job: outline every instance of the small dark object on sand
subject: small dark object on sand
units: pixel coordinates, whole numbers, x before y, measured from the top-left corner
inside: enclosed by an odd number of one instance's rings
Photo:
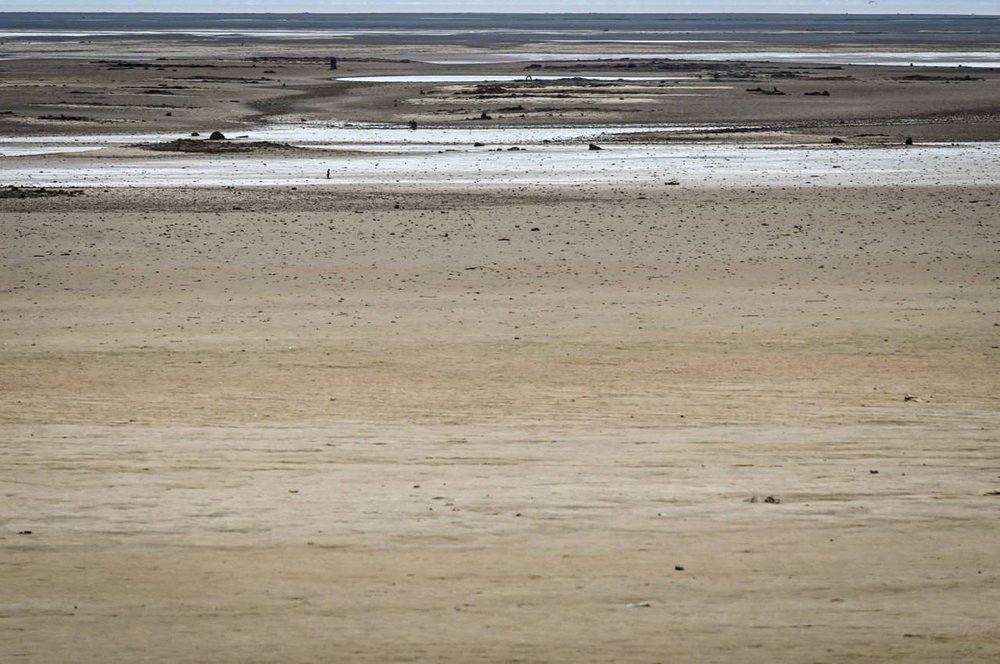
[[[766,496],[768,497],[764,498],[763,502],[769,504],[779,504],[781,503],[781,499],[773,496]]]
[[[603,149],[603,148],[593,143],[590,143],[588,147],[589,151],[598,151]]]
[[[844,139],[837,137],[832,137],[830,143],[833,144],[842,144],[846,142]]]
[[[216,130],[211,133],[208,140],[226,140],[225,135],[220,131]]]
[[[681,565],[675,565],[674,568],[677,571],[684,571],[685,569],[685,567]]]
[[[905,145],[909,145],[907,146],[913,145],[913,138],[911,137],[907,137],[904,142]]]
[[[199,137],[200,135],[200,133],[196,131],[192,132],[191,131],[190,137]]]

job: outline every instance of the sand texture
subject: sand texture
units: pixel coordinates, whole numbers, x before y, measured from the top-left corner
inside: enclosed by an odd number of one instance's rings
[[[147,38],[49,41],[6,38],[0,137],[0,663],[483,662],[990,662],[1000,661],[1000,172],[996,158],[999,72],[981,69],[699,63],[673,66],[672,75],[703,77],[662,83],[352,84],[332,80],[320,41],[252,41],[256,62],[237,38]],[[473,66],[428,62],[530,47],[477,33],[464,40],[377,34],[343,44],[338,75],[467,75]],[[309,145],[309,131],[351,131],[351,122],[390,122],[403,139]],[[662,131],[601,139],[598,152],[580,127],[650,125]],[[538,61],[542,72],[608,73],[614,59],[588,63]],[[797,49],[862,38],[798,36]],[[571,141],[513,132],[518,131],[577,131]],[[663,73],[663,61],[625,69],[637,76]],[[522,63],[485,65],[496,74],[526,71]],[[204,140],[213,129],[229,135],[219,148]],[[106,56],[116,48],[133,56],[128,66]],[[956,47],[985,48],[966,34]]]
[[[401,196],[383,192],[298,197],[287,191],[212,192],[217,207],[236,202],[263,210],[198,212],[181,192],[133,192],[135,210],[109,196],[33,199],[32,210],[3,213],[2,484],[5,488],[2,645],[5,661],[128,661],[151,658],[191,661],[805,661],[992,661],[998,653],[996,552],[997,462],[996,191],[957,188],[770,190],[676,189],[639,199],[610,192],[519,200],[509,194]]]

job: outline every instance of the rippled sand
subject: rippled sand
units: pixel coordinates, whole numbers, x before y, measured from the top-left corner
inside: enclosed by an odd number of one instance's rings
[[[4,661],[132,661],[144,658],[212,662],[349,660],[536,661],[802,661],[820,654],[832,661],[993,661],[997,653],[995,545],[997,411],[996,186],[618,187],[420,190],[382,186],[365,189],[90,189],[81,196],[1,200],[2,352],[0,483],[6,486],[1,650]]]

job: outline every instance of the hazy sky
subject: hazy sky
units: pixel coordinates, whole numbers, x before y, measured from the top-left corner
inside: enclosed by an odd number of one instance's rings
[[[53,11],[248,12],[294,13],[299,12],[450,12],[461,11],[562,12],[774,12],[871,13],[1000,14],[1000,0],[844,0],[760,0],[748,2],[738,2],[731,0],[619,0],[613,3],[592,0],[229,0],[8,0],[1,2],[2,11]]]

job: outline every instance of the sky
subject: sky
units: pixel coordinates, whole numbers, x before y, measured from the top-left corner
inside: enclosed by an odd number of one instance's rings
[[[737,2],[733,0],[618,0],[611,4],[602,0],[273,0],[2,0],[0,11],[55,11],[88,12],[109,11],[182,12],[261,12],[284,13],[312,12],[317,13],[358,12],[620,12],[790,12],[813,13],[894,13],[977,14],[1000,15],[1000,0],[756,0],[748,2]]]

